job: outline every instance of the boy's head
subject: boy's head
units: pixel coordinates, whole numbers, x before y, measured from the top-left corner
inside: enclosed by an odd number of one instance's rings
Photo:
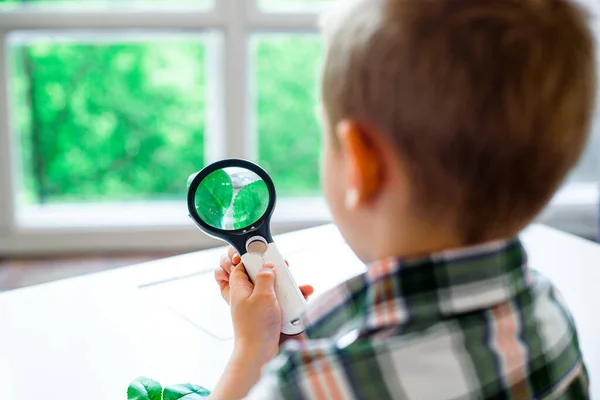
[[[368,249],[373,240],[392,240],[410,241],[412,233],[440,241],[440,246],[468,244],[514,235],[529,223],[547,203],[578,159],[587,140],[595,93],[595,70],[594,43],[585,12],[570,0],[348,0],[326,18],[323,25],[327,49],[322,81],[323,116],[326,133],[324,186],[334,217],[350,244],[364,260],[386,255],[383,243],[378,255]]]

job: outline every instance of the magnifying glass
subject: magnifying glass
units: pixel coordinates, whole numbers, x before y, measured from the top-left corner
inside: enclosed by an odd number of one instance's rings
[[[188,178],[188,192],[187,201],[189,214],[200,230],[211,236],[228,242],[240,255],[248,275],[253,282],[265,263],[269,262],[275,265],[276,273],[275,290],[283,315],[282,333],[290,335],[301,333],[304,327],[300,318],[305,309],[306,301],[273,240],[270,229],[270,222],[276,202],[276,191],[272,180],[265,170],[251,162],[239,159],[227,159],[212,164]]]

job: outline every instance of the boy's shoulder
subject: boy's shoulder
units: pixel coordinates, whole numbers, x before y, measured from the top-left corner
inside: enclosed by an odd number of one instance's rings
[[[504,304],[489,310],[477,312],[450,320],[437,322],[425,328],[406,333],[401,329],[378,332],[370,335],[366,332],[348,332],[338,338],[290,341],[284,344],[278,357],[269,364],[263,373],[271,379],[271,389],[278,393],[277,398],[387,398],[410,399],[498,398],[504,396],[511,398],[545,398],[554,394],[557,398],[574,399],[588,399],[588,386],[587,375],[574,328],[564,309],[554,300],[539,298],[532,302],[533,308],[515,310],[514,305]]]
[[[258,398],[264,398],[266,392],[278,393],[274,398],[394,398],[407,399],[496,398],[500,396],[512,398],[543,398],[549,395],[576,394],[568,398],[587,398],[587,376],[578,344],[575,327],[557,292],[550,283],[527,267],[525,254],[519,242],[510,242],[478,250],[478,265],[473,264],[473,256],[437,257],[408,264],[391,261],[345,283],[312,302],[308,312],[307,339],[290,341],[284,344],[278,357],[265,368],[263,380],[257,389],[264,391]],[[484,275],[466,274],[477,278],[469,282],[458,273],[444,270],[453,267],[466,272],[486,263],[491,266]],[[422,282],[421,288],[401,290],[408,278],[414,284]],[[440,283],[440,276],[451,277],[454,284]],[[427,277],[441,285],[423,284]],[[502,266],[497,260],[519,264]],[[523,257],[505,257],[519,253]],[[466,260],[471,268],[464,269]]]

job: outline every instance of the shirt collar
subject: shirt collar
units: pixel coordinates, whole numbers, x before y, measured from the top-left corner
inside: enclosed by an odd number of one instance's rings
[[[438,320],[503,303],[528,287],[530,280],[525,250],[518,238],[432,254],[424,257],[406,258],[390,258],[371,264],[365,273],[349,280],[322,295],[310,303],[305,318],[308,336],[312,338],[334,337],[352,331],[378,331],[388,329],[404,329],[412,324],[429,324]]]

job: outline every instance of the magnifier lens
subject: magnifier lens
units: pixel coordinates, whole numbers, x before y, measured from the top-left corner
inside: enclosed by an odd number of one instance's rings
[[[213,172],[206,176],[199,184],[195,194],[195,207],[199,217],[207,224],[214,228],[229,231],[251,228],[266,212],[269,204],[269,193],[266,183],[255,173],[247,169],[238,167],[227,167]],[[188,182],[189,183],[193,180],[194,174]]]

